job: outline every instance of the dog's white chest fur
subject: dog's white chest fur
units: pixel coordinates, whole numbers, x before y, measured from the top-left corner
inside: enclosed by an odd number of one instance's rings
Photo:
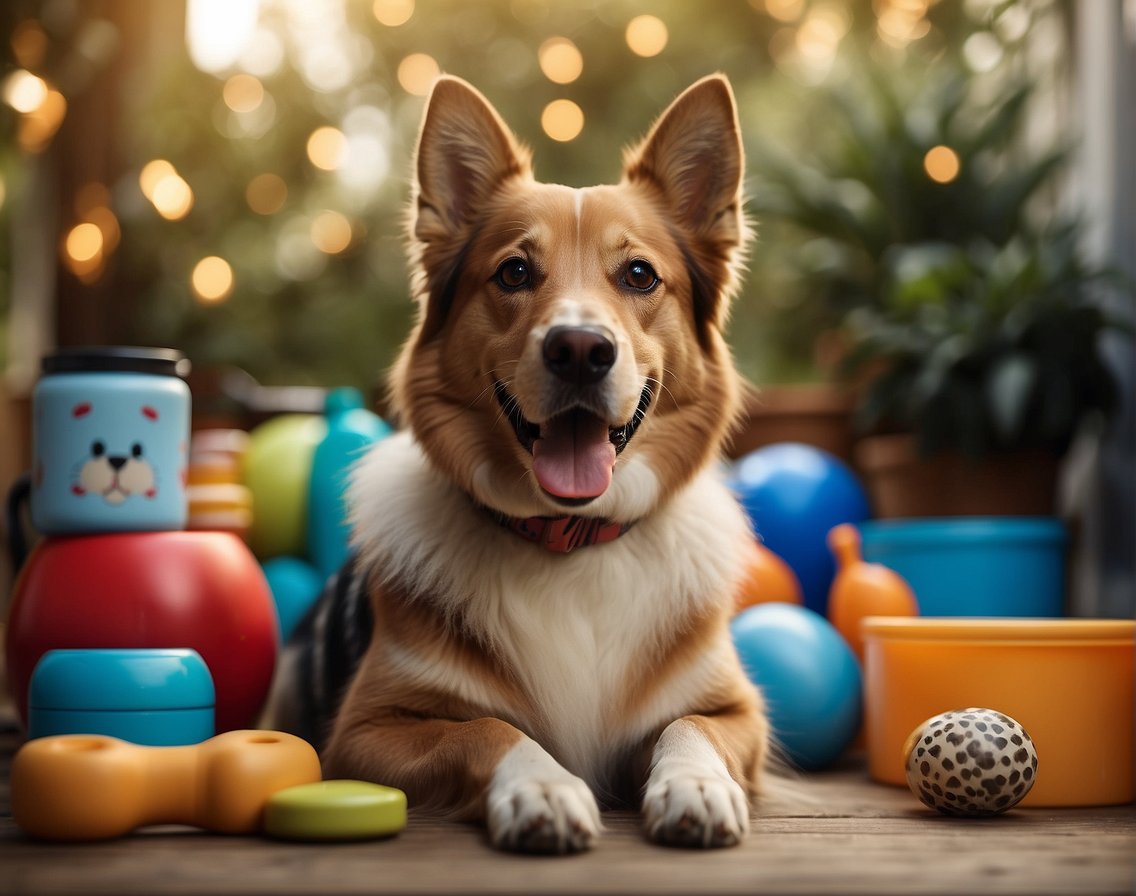
[[[418,597],[457,617],[510,668],[528,699],[521,707],[489,682],[456,679],[467,671],[441,668],[436,660],[413,671],[424,681],[455,687],[465,698],[529,731],[570,770],[599,785],[604,780],[608,764],[621,746],[613,738],[641,737],[688,710],[721,671],[722,645],[712,645],[654,700],[638,700],[628,691],[643,679],[645,653],[666,642],[676,626],[702,603],[718,600],[737,577],[736,561],[746,553],[724,546],[752,537],[745,516],[714,473],[705,473],[616,542],[578,549],[567,556],[550,553],[495,525],[488,515],[436,473],[409,434],[399,434],[382,442],[357,468],[352,493],[355,540],[366,566],[415,589]],[[406,668],[415,667],[413,656],[405,658]]]

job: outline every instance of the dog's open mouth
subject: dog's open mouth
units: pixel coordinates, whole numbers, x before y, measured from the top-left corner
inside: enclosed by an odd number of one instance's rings
[[[533,471],[542,489],[559,500],[570,503],[585,503],[602,495],[610,485],[615,461],[639,429],[653,398],[650,382],[644,387],[637,407],[630,420],[618,427],[613,427],[589,410],[578,406],[561,413],[542,424],[533,423],[524,417],[516,400],[499,381],[493,386],[497,400],[509,420],[520,443],[533,457]]]

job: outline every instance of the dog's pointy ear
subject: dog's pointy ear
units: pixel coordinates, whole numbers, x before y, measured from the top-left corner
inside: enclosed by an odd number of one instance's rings
[[[530,173],[528,153],[518,143],[493,107],[477,90],[463,80],[444,75],[436,81],[427,104],[417,148],[417,179],[412,236],[425,243],[438,239],[450,241],[464,232],[476,215],[479,208],[504,180]]]
[[[721,230],[720,238],[739,240],[741,235],[737,228],[744,163],[735,103],[729,83],[723,75],[713,75],[698,81],[679,96],[658,119],[643,142],[629,153],[625,161],[625,176],[630,180],[650,180],[662,190],[672,210],[690,233],[702,236]]]
[[[731,85],[723,75],[711,75],[690,86],[663,112],[640,145],[626,153],[624,175],[626,181],[646,183],[658,189],[681,231],[693,266],[696,308],[701,320],[723,325],[728,297],[735,287],[747,234],[742,208],[744,159],[736,108]]]

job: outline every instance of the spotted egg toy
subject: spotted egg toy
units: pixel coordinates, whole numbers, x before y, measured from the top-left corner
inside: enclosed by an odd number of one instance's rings
[[[1038,763],[1037,751],[1031,738],[1018,722],[1005,714],[986,708],[968,708],[940,714],[929,719],[914,730],[905,744],[906,774],[909,787],[924,804],[947,815],[973,817],[996,815],[1013,807],[1025,797],[1035,782]]]

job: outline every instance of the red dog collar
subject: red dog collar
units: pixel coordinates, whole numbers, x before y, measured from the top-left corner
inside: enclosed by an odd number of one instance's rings
[[[495,513],[498,523],[529,541],[539,544],[549,551],[566,554],[576,548],[606,543],[615,540],[632,527],[633,523],[618,523],[607,520],[575,516],[514,518]]]

